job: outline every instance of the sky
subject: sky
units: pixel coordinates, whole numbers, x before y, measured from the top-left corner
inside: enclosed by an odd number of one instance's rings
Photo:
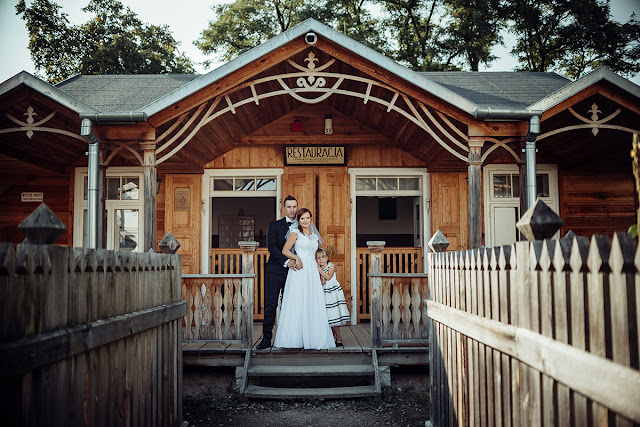
[[[183,0],[179,2],[172,0],[122,0],[123,4],[128,5],[142,21],[156,25],[167,24],[175,39],[181,42],[179,49],[183,52],[195,63],[196,72],[202,74],[210,71],[220,64],[214,64],[207,70],[201,63],[207,58],[192,43],[200,37],[200,32],[207,27],[209,21],[214,19],[214,14],[211,8],[212,4],[229,2],[233,0]],[[15,5],[19,0],[0,0],[0,53],[2,57],[0,64],[0,83],[23,70],[36,74],[28,48],[28,35],[24,22],[15,13]],[[509,37],[505,35],[507,46],[495,48],[493,53],[501,58],[491,63],[489,67],[481,67],[481,71],[512,71],[518,63],[508,54],[510,48]],[[62,6],[72,24],[80,24],[87,21],[91,15],[82,12],[81,8],[87,5],[90,0],[53,0]],[[640,0],[610,0],[612,15],[621,22],[626,22],[633,11],[640,15]],[[640,74],[629,79],[640,86]]]

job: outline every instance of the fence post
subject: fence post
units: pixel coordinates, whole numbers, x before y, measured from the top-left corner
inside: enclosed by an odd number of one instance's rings
[[[253,302],[255,277],[243,277],[241,289],[241,302],[240,306],[241,312],[241,340],[243,349],[251,348],[253,344],[253,320],[254,300]],[[254,274],[254,254],[259,244],[257,241],[240,241],[238,244],[242,251],[242,274]]]
[[[382,326],[381,322],[382,308],[382,278],[378,276],[376,277],[370,277],[370,305],[370,317],[372,344],[372,348],[382,348]],[[370,252],[370,273],[377,274],[382,273],[381,255],[386,243],[385,241],[367,241],[367,246]]]

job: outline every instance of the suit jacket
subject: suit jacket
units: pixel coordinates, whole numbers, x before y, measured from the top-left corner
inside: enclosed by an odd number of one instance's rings
[[[289,270],[283,266],[288,257],[282,254],[282,250],[286,241],[285,237],[290,227],[289,222],[288,224],[285,217],[281,219],[276,221],[272,221],[269,227],[267,238],[267,246],[270,256],[266,267],[272,272],[278,274],[286,274]]]

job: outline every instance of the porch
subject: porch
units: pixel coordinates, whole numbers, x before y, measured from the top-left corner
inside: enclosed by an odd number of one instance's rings
[[[259,351],[256,347],[262,337],[262,322],[256,318],[263,287],[263,267],[267,257],[257,252],[257,242],[239,242],[239,253],[216,257],[214,263],[218,271],[224,271],[225,266],[235,266],[224,273],[208,274],[183,274],[182,295],[187,304],[187,313],[184,318],[182,351],[184,366],[233,366],[237,368],[238,389],[245,397],[284,398],[324,397],[329,398],[373,396],[380,394],[382,386],[390,383],[390,365],[426,365],[428,356],[428,333],[422,303],[427,294],[427,274],[412,272],[391,273],[382,271],[412,269],[415,263],[422,265],[421,255],[414,250],[403,254],[394,249],[384,255],[384,242],[367,242],[369,247],[359,263],[359,282],[362,286],[368,321],[341,327],[344,347],[325,350],[297,350],[274,348]],[[302,388],[264,387],[265,383],[276,377],[298,377],[306,385]],[[338,383],[348,378],[356,380],[356,385],[323,387],[309,386],[310,382],[317,380],[328,382],[339,377]]]

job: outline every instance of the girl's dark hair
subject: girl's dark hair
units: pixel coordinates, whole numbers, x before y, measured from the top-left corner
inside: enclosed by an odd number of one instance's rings
[[[297,222],[298,220],[298,228],[300,232],[303,232],[303,230],[302,226],[300,222],[300,219],[303,214],[308,212],[310,215],[311,218],[312,216],[311,211],[307,208],[301,208],[297,211],[296,218]]]

